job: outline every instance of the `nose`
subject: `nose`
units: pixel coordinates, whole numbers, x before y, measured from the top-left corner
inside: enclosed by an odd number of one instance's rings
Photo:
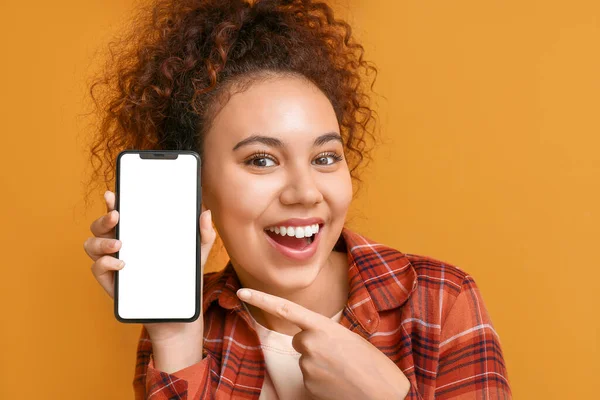
[[[281,203],[286,205],[301,204],[308,206],[312,206],[323,201],[323,196],[317,185],[314,175],[319,173],[310,168],[302,167],[300,168],[296,168],[287,175],[287,179],[288,181],[285,188],[280,195],[280,199]]]

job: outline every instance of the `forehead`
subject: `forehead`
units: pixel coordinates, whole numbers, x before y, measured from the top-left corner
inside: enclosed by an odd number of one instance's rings
[[[207,140],[230,143],[235,142],[254,134],[268,135],[277,137],[284,141],[295,140],[297,137],[311,139],[326,132],[338,132],[339,128],[335,112],[329,100],[320,89],[308,80],[297,77],[277,77],[252,83],[246,90],[233,94],[215,117],[210,130],[219,133],[214,135],[208,135]]]

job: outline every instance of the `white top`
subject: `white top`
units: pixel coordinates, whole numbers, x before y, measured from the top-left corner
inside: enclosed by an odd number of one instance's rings
[[[293,348],[292,344],[293,336],[286,335],[269,329],[259,324],[249,312],[256,331],[260,340],[265,360],[266,368],[265,377],[259,400],[287,400],[292,399],[296,400],[309,399],[310,397],[305,391],[302,372],[299,366],[299,359],[301,355]],[[338,323],[341,319],[343,309],[330,319]],[[243,303],[247,310],[245,303]]]

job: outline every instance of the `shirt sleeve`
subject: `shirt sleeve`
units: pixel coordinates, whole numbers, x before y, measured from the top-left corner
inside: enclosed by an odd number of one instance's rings
[[[168,373],[155,369],[151,342],[145,327],[143,327],[138,344],[137,353],[136,371],[133,385],[136,400],[166,400],[175,398],[184,400],[211,399],[211,388],[210,371],[215,369],[216,362],[210,354],[204,352],[202,361],[172,373]]]
[[[466,276],[463,282],[461,290],[447,314],[442,326],[439,347],[440,355],[436,380],[435,399],[457,398],[466,399],[512,399],[505,363],[499,337],[495,330],[476,283],[470,276]]]

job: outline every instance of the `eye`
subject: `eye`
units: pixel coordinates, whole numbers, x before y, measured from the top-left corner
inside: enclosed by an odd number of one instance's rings
[[[314,160],[319,161],[325,160],[325,163],[317,163],[317,165],[331,165],[336,163],[342,160],[344,158],[343,157],[333,152],[326,152],[318,155],[316,159]],[[333,161],[329,163],[327,163],[326,159],[332,159]]]
[[[248,159],[244,161],[244,164],[247,165],[260,168],[264,168],[269,167],[274,165],[268,165],[268,161],[275,162],[275,161],[271,156],[266,153],[256,153],[252,155]],[[254,162],[258,160],[260,162]]]

